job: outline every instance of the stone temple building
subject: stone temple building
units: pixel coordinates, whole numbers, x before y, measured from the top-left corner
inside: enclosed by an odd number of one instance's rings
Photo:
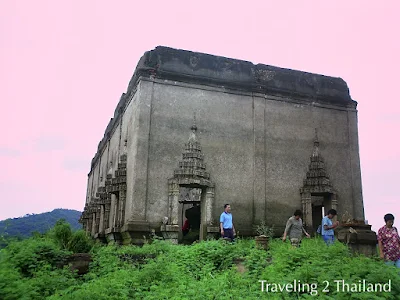
[[[95,238],[123,243],[139,243],[153,234],[175,241],[182,240],[181,227],[187,217],[193,229],[197,229],[201,240],[218,232],[219,217],[225,203],[231,204],[235,227],[243,235],[254,235],[254,226],[264,220],[270,226],[274,225],[277,234],[281,234],[287,220],[297,208],[304,212],[303,220],[311,231],[320,224],[325,209],[336,208],[339,214],[347,213],[356,219],[364,220],[357,124],[357,103],[351,98],[347,84],[341,79],[217,56],[162,47],[144,53],[138,64],[126,92],[122,95],[93,159],[88,177],[86,204],[80,221],[85,229]]]

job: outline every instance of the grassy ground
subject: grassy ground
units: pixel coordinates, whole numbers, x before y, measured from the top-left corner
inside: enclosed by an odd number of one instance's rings
[[[62,254],[49,240],[36,238],[25,241],[25,246],[11,245],[0,253],[0,299],[173,299],[316,299],[400,299],[400,277],[397,269],[388,267],[379,259],[351,255],[345,246],[339,243],[328,248],[320,239],[303,240],[301,248],[295,249],[279,240],[272,240],[268,251],[256,249],[254,240],[238,240],[234,245],[221,240],[203,242],[190,245],[173,245],[158,239],[141,247],[129,246],[97,246],[92,250],[93,258],[89,273],[81,277],[71,274],[68,269],[58,269],[48,257]],[[374,291],[363,291],[370,283],[390,286],[390,292],[376,291],[379,286],[374,286]],[[37,253],[44,249],[48,253],[41,259]],[[23,261],[30,256],[30,262]],[[33,250],[36,254],[30,255]]]

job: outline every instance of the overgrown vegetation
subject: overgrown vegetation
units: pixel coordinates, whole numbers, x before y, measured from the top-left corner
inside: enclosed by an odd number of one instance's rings
[[[31,214],[20,218],[16,218],[0,221],[0,248],[5,247],[10,240],[20,240],[31,237],[35,233],[43,234],[55,226],[57,220],[62,219],[66,220],[66,222],[70,224],[72,230],[79,230],[82,226],[78,222],[81,212],[75,210],[65,209],[55,209],[54,211],[38,214]]]
[[[71,254],[76,253],[90,251],[94,245],[93,241],[81,230],[72,232],[70,225],[64,219],[60,219],[52,229],[45,234],[36,233],[29,239],[11,241],[6,248],[0,250],[0,299],[42,299],[55,294],[58,290],[62,290],[70,286],[81,285],[80,279],[65,266],[67,259]]]
[[[400,277],[397,269],[388,267],[378,259],[351,255],[346,247],[338,242],[329,248],[319,239],[304,240],[301,247],[297,249],[279,240],[271,240],[269,252],[255,248],[254,240],[245,240],[239,239],[233,244],[220,240],[215,240],[193,244],[189,246],[175,245],[156,239],[142,247],[108,245],[110,246],[91,245],[83,232],[69,234],[64,222],[60,222],[47,235],[36,236],[26,240],[13,242],[0,252],[0,299],[243,299],[302,299],[315,298],[308,290],[296,292],[262,292],[260,280],[283,285],[295,282],[319,284],[316,290],[318,299],[400,299]],[[59,262],[73,252],[84,249],[92,253],[93,260],[88,274],[81,276],[74,274],[66,267],[60,266]],[[334,286],[334,281],[342,279],[349,283],[356,283],[364,279],[370,283],[386,283],[391,280],[391,292],[361,293],[338,291]],[[325,282],[330,282],[329,292],[324,292]]]

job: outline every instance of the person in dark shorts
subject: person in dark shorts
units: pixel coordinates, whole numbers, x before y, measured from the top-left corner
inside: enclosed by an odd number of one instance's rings
[[[235,229],[233,223],[233,217],[232,217],[230,204],[225,204],[224,207],[224,212],[221,214],[220,219],[220,230],[222,238],[227,238],[233,241],[236,234]]]

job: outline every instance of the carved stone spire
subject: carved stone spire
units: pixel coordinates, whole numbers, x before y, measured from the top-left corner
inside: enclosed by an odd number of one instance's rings
[[[196,121],[196,116],[194,112],[193,121],[193,125],[191,127],[191,131],[192,131],[189,137],[188,143],[192,143],[197,142],[196,134],[197,130]]]
[[[126,140],[125,138],[124,143],[122,154],[125,154],[126,156],[127,152],[127,138]]]
[[[310,160],[309,169],[304,180],[303,184],[303,188],[301,188],[301,193],[309,192],[313,193],[326,192],[332,193],[334,192],[330,182],[330,180],[325,167],[324,160],[320,153],[319,146],[319,142],[317,133],[317,129],[315,129],[315,134],[313,151],[311,157],[310,155]]]
[[[312,156],[315,157],[319,156],[319,144],[318,135],[317,128],[315,128],[315,132],[314,147],[313,151]]]
[[[191,127],[191,132],[188,141],[185,145],[185,149],[182,155],[182,159],[179,163],[179,168],[175,169],[174,174],[174,179],[178,180],[179,184],[196,184],[204,186],[211,186],[210,177],[209,172],[206,172],[206,165],[204,162],[204,156],[201,152],[201,146],[196,136],[197,129],[196,122],[196,118],[195,114],[193,120],[193,124]]]
[[[112,178],[113,167],[113,163],[111,160],[109,163],[109,167],[107,173],[107,177],[110,175]]]

